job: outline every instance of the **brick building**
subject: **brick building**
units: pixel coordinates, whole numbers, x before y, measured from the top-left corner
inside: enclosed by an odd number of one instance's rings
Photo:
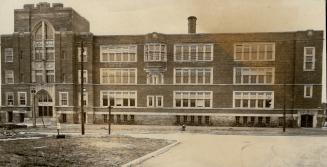
[[[14,34],[1,35],[1,73],[2,77],[0,122],[31,122],[34,112],[38,123],[43,119],[46,123],[58,121],[72,123],[78,123],[80,119],[80,105],[81,63],[83,63],[84,103],[86,123],[106,123],[108,119],[108,105],[113,106],[111,119],[114,123],[129,124],[150,124],[171,125],[184,123],[194,125],[237,126],[281,126],[283,122],[283,112],[286,111],[287,124],[305,127],[320,127],[324,118],[321,106],[323,31],[308,30],[304,31],[286,32],[209,34],[196,32],[196,17],[188,17],[188,34],[164,34],[155,32],[143,35],[93,35],[89,30],[89,22],[72,9],[57,3],[39,3],[38,5],[26,4],[23,9],[15,9]],[[83,40],[84,57],[81,57],[81,44]]]

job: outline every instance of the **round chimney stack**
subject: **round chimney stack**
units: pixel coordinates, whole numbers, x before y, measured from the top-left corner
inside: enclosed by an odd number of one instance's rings
[[[188,33],[196,33],[196,24],[197,18],[194,16],[189,16],[188,19]]]

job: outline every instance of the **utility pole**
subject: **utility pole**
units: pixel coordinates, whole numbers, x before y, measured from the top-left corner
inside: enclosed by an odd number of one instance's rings
[[[113,106],[109,105],[108,110],[108,133],[110,136],[111,132],[111,111],[112,107]]]
[[[286,130],[286,106],[285,101],[286,103],[286,96],[285,98],[286,94],[285,83],[283,85],[283,132],[287,131]]]
[[[84,91],[84,67],[83,63],[84,65],[84,59],[83,61],[84,55],[83,57],[84,52],[84,48],[83,41],[81,41],[81,55],[80,53],[81,59],[80,57],[81,63],[81,73],[80,77],[81,75],[80,81],[81,79],[80,90],[80,96],[81,96],[80,98],[81,102],[80,100],[81,106],[81,134],[84,135],[85,133],[85,128],[84,124],[85,120],[84,115],[84,97],[83,99]]]
[[[36,91],[33,87],[31,91],[31,92],[33,96],[32,111],[33,123],[33,127],[36,127],[36,119],[35,104],[35,95]]]

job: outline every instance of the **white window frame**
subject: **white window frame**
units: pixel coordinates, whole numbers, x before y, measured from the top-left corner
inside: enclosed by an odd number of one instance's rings
[[[192,109],[201,109],[212,108],[213,104],[213,91],[173,91],[173,108],[179,109],[183,109],[187,108]],[[179,107],[176,106],[176,93],[182,93],[180,94],[186,93],[188,97],[189,98],[185,98],[188,100],[188,106],[183,106],[183,102],[181,99],[181,106]],[[207,99],[205,97],[205,93],[210,93],[209,98],[210,102],[210,106],[209,107],[205,107],[205,101],[203,100]],[[191,107],[190,99],[192,99],[191,96],[192,93],[195,94],[196,98],[195,103],[195,107]],[[203,107],[200,107],[196,105],[200,103],[199,99],[203,101]],[[198,95],[201,93],[203,94],[202,99],[198,98],[200,97],[202,97]],[[182,94],[181,96],[183,96]]]
[[[88,54],[87,47],[84,47],[84,52],[83,56],[84,54],[83,61],[84,62],[88,62],[87,58],[88,60]],[[78,62],[81,62],[81,47],[76,48],[79,50],[77,52]]]
[[[174,61],[177,62],[184,62],[201,61],[199,62],[205,61],[203,62],[213,61],[214,49],[214,44],[210,43],[195,43],[189,44],[181,43],[179,44],[175,44],[174,47]],[[189,47],[188,51],[189,55],[187,56],[188,58],[188,60],[182,60],[184,59],[178,60],[177,60],[176,56],[177,51],[177,47],[182,47],[181,50],[181,58],[185,57],[184,56],[184,47]],[[210,60],[206,60],[204,59],[205,55],[205,46],[209,46],[211,47],[210,52]],[[191,55],[191,46],[195,46],[196,48],[196,59],[194,60],[192,60]],[[203,48],[203,52],[202,50],[203,56],[203,60],[199,60],[199,47],[202,46]]]
[[[146,43],[144,46],[144,62],[166,62],[167,60],[167,45],[163,43]],[[149,59],[149,56],[153,56],[154,55],[150,55],[150,51],[152,53],[156,53],[160,54],[157,56],[159,56],[159,60],[153,60],[153,58]],[[159,45],[159,51],[155,49],[151,50],[150,49],[149,50],[150,46],[153,46],[155,48],[156,45]],[[163,53],[162,50],[162,46],[164,46],[165,47]],[[148,49],[146,49],[147,47]]]
[[[84,72],[83,76],[85,79],[85,81],[83,83],[87,84],[88,82],[88,70],[83,70],[83,74]],[[81,84],[81,70],[78,70],[78,83]]]
[[[69,106],[69,92],[59,92],[59,105],[62,106]],[[63,99],[64,101],[63,96],[64,95],[66,95],[67,99],[66,98],[67,104],[63,104],[62,101]]]
[[[14,92],[6,92],[6,105],[9,106],[13,106],[15,102],[14,101],[15,97],[14,99]],[[11,98],[12,101],[12,104],[9,104],[9,99],[8,98],[10,94],[12,96],[12,100]]]
[[[276,47],[275,43],[267,42],[242,42],[240,43],[235,43],[233,47],[234,47],[234,61],[275,61]],[[259,59],[259,47],[260,45],[264,45],[265,50],[264,51],[264,59],[262,60]],[[268,45],[272,45],[272,59],[267,59],[267,51]],[[236,56],[237,46],[242,46],[241,59],[236,59]],[[247,60],[244,59],[244,48],[248,48],[249,50],[249,59]],[[252,56],[252,51],[254,47],[257,49],[256,54],[256,60],[251,60]]]
[[[8,62],[13,62],[14,57],[13,56],[13,48],[5,48],[4,50],[5,60],[6,64]]]
[[[200,67],[175,67],[174,70],[174,76],[173,74],[174,80],[173,78],[174,84],[179,85],[208,85],[213,84],[213,68],[211,67],[204,67],[206,68]],[[181,69],[182,71],[187,70],[189,75],[187,80],[189,81],[186,83],[176,83],[176,71],[177,69]],[[210,70],[210,81],[209,83],[205,83],[205,70],[208,69]],[[203,70],[203,83],[198,83],[198,81],[199,75],[198,77],[199,72],[197,71],[202,70]],[[191,83],[191,70],[195,70],[195,83]],[[183,75],[184,72],[181,72],[181,81],[183,81],[184,80]]]
[[[237,85],[265,85],[274,84],[275,82],[275,68],[273,67],[234,67],[233,70],[233,83]],[[251,74],[248,75],[251,76],[254,75],[256,76],[256,83],[251,83],[250,78],[250,77],[249,78],[249,83],[244,83],[243,78],[243,74],[245,70],[247,70],[252,71],[248,73],[251,73],[253,71],[264,71],[265,74],[263,75],[264,77],[264,83],[259,83],[259,78],[260,74],[255,73]],[[237,83],[236,80],[237,73],[237,69],[241,69],[241,83]],[[272,74],[271,83],[267,83],[267,77],[266,73],[269,72],[273,73]]]
[[[275,103],[274,95],[274,91],[233,91],[233,108],[238,109],[266,109],[264,110],[270,109],[274,109],[274,101]],[[268,108],[265,107],[265,100],[268,99],[264,97],[267,97],[266,93],[270,93],[271,95],[271,106]],[[240,100],[240,107],[236,107],[236,93],[241,93],[241,95],[240,95],[242,98]],[[255,105],[255,107],[251,107],[250,100],[252,100],[251,95],[251,93],[255,93],[257,95],[255,95],[256,97],[252,99],[256,100]],[[243,107],[243,100],[245,99],[248,99],[248,107]],[[258,100],[263,100],[263,106],[262,108],[258,107]],[[261,97],[260,97],[259,93],[263,93],[265,94]],[[244,93],[247,93],[248,95],[244,95]],[[248,96],[248,98],[246,98],[246,96]],[[245,98],[243,98],[244,96],[245,96]]]
[[[304,85],[304,98],[312,98],[313,94],[313,85]],[[309,96],[307,96],[307,92],[308,94],[307,89],[308,87],[309,89],[310,93],[309,91]]]
[[[163,96],[161,95],[147,95],[147,107],[154,108],[162,108],[163,106]],[[159,105],[159,98],[161,98],[161,105]],[[150,100],[152,101],[152,105],[150,105]]]
[[[137,62],[137,45],[129,44],[122,44],[120,45],[101,45],[100,48],[100,62]],[[128,60],[126,61],[123,60],[123,54],[128,54]],[[114,61],[110,60],[110,55],[111,53],[114,57]],[[105,60],[104,55],[105,54],[107,54],[107,60]],[[133,61],[131,57],[133,53],[134,55],[134,59]],[[117,56],[121,56],[120,60],[118,60]],[[128,49],[123,49],[124,47],[128,47]]]
[[[8,84],[14,84],[14,71],[12,70],[5,70],[5,83]],[[12,82],[8,82],[8,79],[12,79]]]
[[[153,95],[148,95],[147,98],[147,107],[155,107],[155,96]],[[152,103],[152,105],[149,104],[151,99]]]
[[[101,90],[100,93],[100,106],[103,107],[108,107],[110,104],[110,97],[112,93],[114,100],[115,98],[115,103],[113,107],[118,108],[137,108],[137,91],[133,90],[127,90],[129,91],[121,90]],[[130,100],[129,100],[128,104],[129,102],[128,106],[122,106],[124,105],[118,106],[116,104],[116,99],[122,99],[123,95],[124,96],[128,99],[134,99],[135,106],[130,106]],[[108,106],[104,106],[103,103],[103,99],[104,95],[108,96]],[[118,95],[118,93],[121,96],[120,98]],[[125,94],[127,95],[124,95]]]
[[[137,68],[100,68],[100,84],[104,84],[117,85],[123,85],[121,84],[126,85],[124,84],[129,85],[137,84]],[[110,83],[110,79],[108,83],[104,83],[103,79],[103,75],[105,70],[119,70],[123,71],[124,70],[129,70],[128,73],[128,83],[124,83],[122,82],[123,78],[123,76],[122,75],[120,76],[121,78],[120,77],[121,82],[117,83],[119,82]],[[135,76],[134,83],[131,83],[130,78],[130,71],[131,71],[134,70],[135,74]],[[120,71],[120,74],[122,74],[122,73]],[[113,80],[116,80],[116,76],[115,79]]]
[[[18,96],[18,105],[21,106],[26,106],[27,104],[27,92],[17,92]],[[23,99],[25,102],[25,104],[21,104],[21,97],[25,98]]]
[[[315,71],[315,60],[316,62],[315,57],[315,47],[304,47],[304,51],[303,64],[303,70],[306,71]],[[307,59],[307,57],[312,57],[312,68],[310,69],[306,67],[306,63],[308,62]],[[312,49],[312,54],[310,55],[311,54],[307,54],[307,49]]]
[[[160,108],[163,107],[163,100],[164,102],[163,97],[162,95],[157,95],[156,98],[156,104],[155,102],[156,106],[156,107]],[[161,105],[157,104],[159,103],[159,98],[161,98]]]
[[[84,106],[88,106],[88,92],[83,92],[84,98],[83,96],[83,100],[84,100],[86,104],[84,104]],[[80,107],[81,105],[81,95],[79,92],[78,99],[78,103]]]

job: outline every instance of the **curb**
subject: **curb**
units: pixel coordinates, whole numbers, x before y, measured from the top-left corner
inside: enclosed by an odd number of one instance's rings
[[[121,166],[122,167],[132,167],[138,165],[147,160],[151,158],[161,154],[167,151],[181,142],[177,141],[173,143],[160,149],[153,152],[147,154],[141,157],[131,161]]]

